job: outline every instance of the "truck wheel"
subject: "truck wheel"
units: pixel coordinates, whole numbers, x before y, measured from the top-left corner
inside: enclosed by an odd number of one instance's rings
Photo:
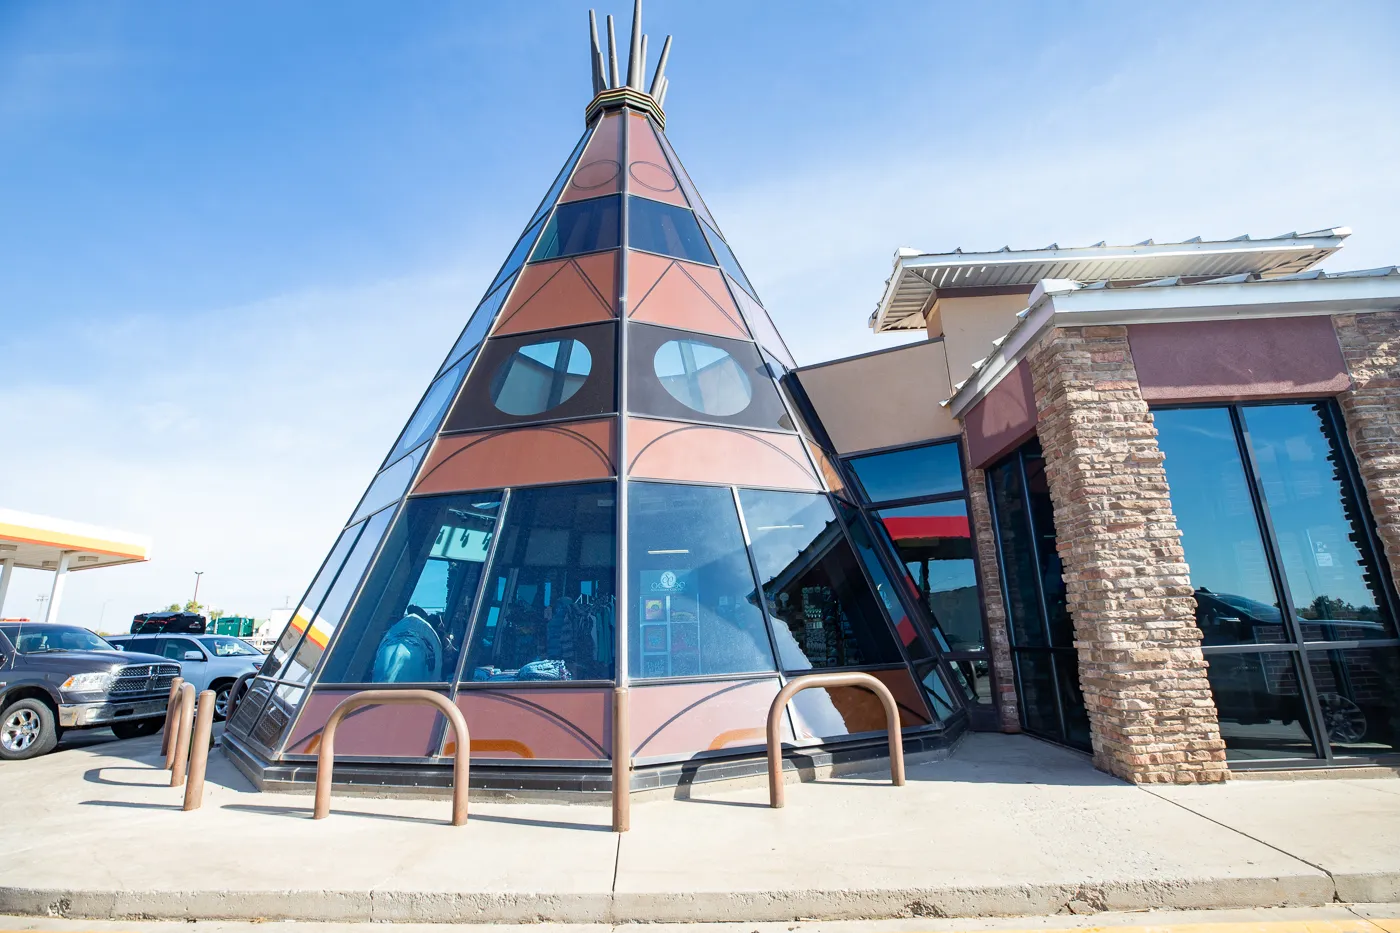
[[[21,760],[36,757],[52,751],[57,744],[58,736],[54,713],[48,705],[38,699],[24,698],[9,704],[0,714],[0,760]]]
[[[118,739],[126,739],[142,737],[153,735],[160,731],[164,724],[164,717],[114,722],[109,726]]]
[[[230,713],[230,700],[234,682],[225,682],[211,687],[215,691],[214,708],[214,722],[225,721]]]

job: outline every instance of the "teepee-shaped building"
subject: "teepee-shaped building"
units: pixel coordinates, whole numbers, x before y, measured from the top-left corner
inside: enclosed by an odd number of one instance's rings
[[[400,434],[228,726],[229,750],[260,781],[304,780],[329,712],[342,698],[367,687],[408,686],[437,690],[458,704],[470,725],[473,785],[521,790],[606,790],[615,775],[639,787],[677,778],[680,763],[716,759],[716,774],[732,773],[761,751],[766,710],[787,676],[816,669],[860,668],[885,681],[900,703],[910,740],[932,736],[956,706],[940,670],[937,635],[893,563],[879,555],[864,515],[844,497],[841,474],[789,373],[793,361],[739,264],[663,133],[668,38],[648,92],[643,90],[645,43],[634,18],[628,75],[621,81],[608,17],[609,63],[593,37],[594,95],[580,139]],[[452,745],[442,717],[429,707],[371,707],[349,717],[338,730],[339,780],[418,784],[446,780]],[[793,743],[861,745],[859,734],[884,727],[879,702],[862,690],[841,687],[800,693],[787,712]]]

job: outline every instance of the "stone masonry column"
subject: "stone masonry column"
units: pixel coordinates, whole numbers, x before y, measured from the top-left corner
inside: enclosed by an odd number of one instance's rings
[[[1229,775],[1194,613],[1194,600],[1152,418],[1140,390],[1126,332],[1122,325],[1052,329],[1031,351],[1029,359],[1060,554],[1078,653],[1081,683],[1091,725],[1095,767],[1136,783],[1200,783],[1225,781]]]
[[[1021,732],[1019,710],[1009,644],[1008,621],[1000,578],[997,550],[984,471],[973,467],[968,457],[969,446],[965,428],[961,444],[963,452],[968,486],[969,511],[978,572],[985,611],[989,653],[991,658],[996,692],[995,700],[1003,732]]]
[[[1400,311],[1336,315],[1332,320],[1353,385],[1338,398],[1349,439],[1396,586],[1400,586]]]

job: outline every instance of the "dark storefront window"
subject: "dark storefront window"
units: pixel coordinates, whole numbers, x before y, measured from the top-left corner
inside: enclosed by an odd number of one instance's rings
[[[1237,761],[1365,756],[1395,752],[1400,737],[1400,652],[1392,594],[1373,527],[1344,441],[1339,412],[1330,401],[1164,409],[1154,412],[1172,500],[1195,593],[1197,616],[1228,759]]]
[[[1043,453],[1038,440],[1032,440],[986,472],[997,535],[1001,574],[1009,616],[1009,630],[1023,728],[1028,732],[1086,750],[1091,746],[1090,728],[1078,675],[1078,661],[1061,564],[1056,547],[1056,534]]]

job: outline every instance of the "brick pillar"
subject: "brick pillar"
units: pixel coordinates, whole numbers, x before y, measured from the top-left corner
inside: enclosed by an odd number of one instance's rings
[[[1008,635],[1008,618],[1001,585],[996,545],[984,472],[973,467],[968,457],[969,446],[965,429],[961,443],[968,483],[968,499],[976,562],[979,578],[995,687],[995,700],[1004,732],[1021,732],[1019,712]]]
[[[1400,587],[1400,311],[1336,315],[1332,321],[1353,384],[1339,399],[1350,442],[1396,587]]]
[[[1081,683],[1091,725],[1095,766],[1136,783],[1201,783],[1227,780],[1229,774],[1194,615],[1194,600],[1151,414],[1143,401],[1124,326],[1057,328],[1042,338],[1029,357],[1060,555],[1078,651]]]

